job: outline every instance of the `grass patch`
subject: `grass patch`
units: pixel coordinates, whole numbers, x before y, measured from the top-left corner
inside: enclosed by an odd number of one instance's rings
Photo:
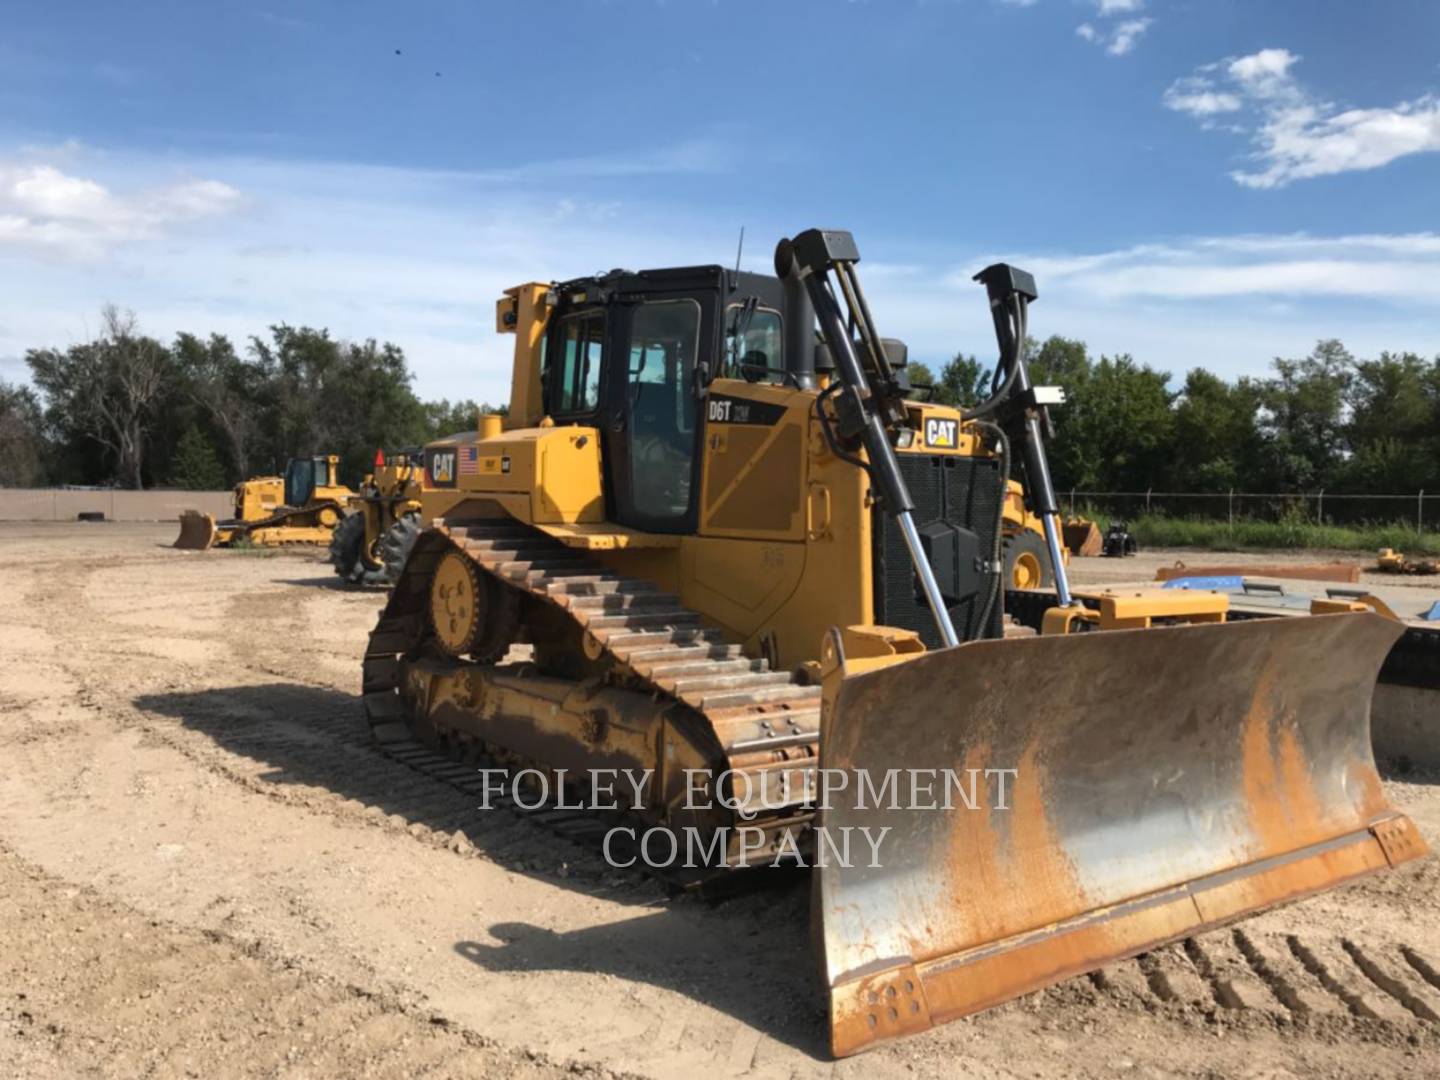
[[[281,552],[281,545],[263,545],[257,544],[248,536],[238,536],[224,549],[237,555],[252,557],[271,557]]]
[[[1411,555],[1440,555],[1440,533],[1429,531],[1419,535],[1412,526],[1392,523],[1356,526],[1323,525],[1299,520],[1273,522],[1238,520],[1232,525],[1225,521],[1168,517],[1151,514],[1128,520],[1129,529],[1142,547],[1184,547],[1223,551],[1254,549],[1330,549],[1373,553],[1386,546]],[[1084,515],[1096,520],[1103,532],[1108,526],[1110,515],[1088,512]]]

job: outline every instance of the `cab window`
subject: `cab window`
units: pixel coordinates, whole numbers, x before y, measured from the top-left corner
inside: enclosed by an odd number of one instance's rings
[[[694,300],[644,302],[636,308],[632,318],[627,375],[632,498],[636,512],[650,519],[680,519],[688,512],[696,425],[696,408],[692,382],[699,341],[701,308]]]
[[[598,405],[604,346],[604,312],[595,311],[565,317],[559,322],[559,363],[552,373],[552,411],[557,414],[590,412]]]
[[[733,304],[727,309],[725,355],[726,375],[733,378],[743,378],[753,382],[783,382],[782,321],[780,313],[770,309],[750,307],[742,304]]]

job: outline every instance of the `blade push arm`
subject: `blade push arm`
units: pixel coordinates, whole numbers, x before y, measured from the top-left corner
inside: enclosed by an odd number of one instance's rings
[[[1044,432],[1049,426],[1048,405],[1064,402],[1063,391],[1053,387],[1033,387],[1025,356],[1028,305],[1038,297],[1033,275],[1007,264],[996,263],[979,272],[974,279],[986,286],[999,347],[1000,356],[990,400],[963,414],[963,419],[976,419],[992,412],[1013,443],[1019,441],[1026,474],[1026,492],[1043,526],[1059,604],[1068,607],[1074,603],[1061,550],[1059,511],[1044,445]]]
[[[943,643],[948,647],[960,643],[913,518],[914,506],[891,442],[891,434],[906,422],[904,393],[889,363],[854,270],[860,256],[852,235],[847,231],[811,229],[779,244],[775,262],[781,276],[797,272],[805,285],[841,381],[835,408],[843,426],[860,439],[868,458],[868,467],[884,509],[897,521]],[[832,275],[847,308],[849,328],[831,279]],[[853,327],[860,340],[853,340],[849,327]]]

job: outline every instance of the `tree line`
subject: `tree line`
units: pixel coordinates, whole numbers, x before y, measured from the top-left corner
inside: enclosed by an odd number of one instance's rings
[[[353,485],[369,469],[377,449],[414,447],[438,437],[475,428],[478,411],[498,411],[470,400],[422,401],[415,393],[405,355],[397,345],[336,340],[323,329],[277,325],[238,348],[226,336],[180,333],[168,344],[140,332],[133,314],[105,308],[99,333],[93,340],[63,349],[37,348],[25,354],[34,388],[0,383],[0,486],[93,485],[222,489],[253,475],[282,472],[288,458],[332,453],[340,455],[342,481]]]
[[[376,449],[412,446],[475,426],[477,412],[492,408],[472,401],[423,401],[415,393],[404,351],[392,343],[338,341],[322,329],[279,325],[237,347],[226,336],[183,333],[167,344],[141,333],[133,315],[107,307],[96,339],[62,349],[34,348],[25,355],[34,388],[0,383],[0,485],[105,484],[219,489],[252,475],[280,471],[288,457],[338,453],[345,482],[353,483],[368,469]],[[1056,336],[1027,345],[1034,382],[1062,386],[1068,401],[1054,411],[1055,435],[1049,449],[1057,488],[1093,491],[1294,492],[1440,492],[1440,360],[1402,351],[1359,360],[1335,340],[1320,341],[1307,357],[1274,359],[1268,375],[1227,381],[1199,367],[1172,389],[1170,373],[1121,355],[1092,357],[1083,342]],[[935,374],[923,364],[910,364],[910,379],[934,400],[965,406],[987,397],[993,371],[975,357],[958,354]]]
[[[1410,493],[1421,489],[1440,493],[1440,357],[1426,359],[1411,352],[1383,352],[1375,359],[1357,359],[1337,340],[1321,340],[1307,357],[1274,359],[1268,375],[1227,381],[1202,368],[1191,369],[1177,389],[1171,387],[1171,373],[1137,362],[1129,355],[1091,357],[1083,342],[1057,336],[1027,345],[1033,382],[1063,387],[1067,401],[1052,411],[1056,433],[1048,451],[1058,490],[1119,491],[1259,492]],[[911,383],[933,386],[931,399],[962,406],[976,404],[988,395],[992,371],[972,356],[956,355],[936,376],[923,365],[911,364]]]

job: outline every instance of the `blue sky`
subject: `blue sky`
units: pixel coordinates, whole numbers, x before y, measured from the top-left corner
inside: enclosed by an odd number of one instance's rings
[[[999,256],[1034,270],[1040,287],[1031,330],[1071,335],[1176,373],[1200,364],[1228,376],[1263,372],[1272,356],[1304,354],[1318,337],[1339,336],[1358,353],[1407,348],[1440,354],[1440,10],[1433,0],[1244,2],[1225,0],[717,0],[578,0],[574,3],[148,2],[102,5],[53,1],[10,5],[0,60],[0,378],[24,379],[24,348],[84,340],[106,301],[133,308],[149,333],[224,331],[240,339],[278,321],[329,326],[337,336],[391,338],[408,351],[422,395],[503,399],[508,387],[508,341],[494,336],[492,298],[507,285],[610,269],[732,260],[739,227],[747,227],[746,265],[763,270],[777,237],[815,224],[854,230],[880,327],[935,365],[955,350],[993,352],[987,314],[969,274]]]

